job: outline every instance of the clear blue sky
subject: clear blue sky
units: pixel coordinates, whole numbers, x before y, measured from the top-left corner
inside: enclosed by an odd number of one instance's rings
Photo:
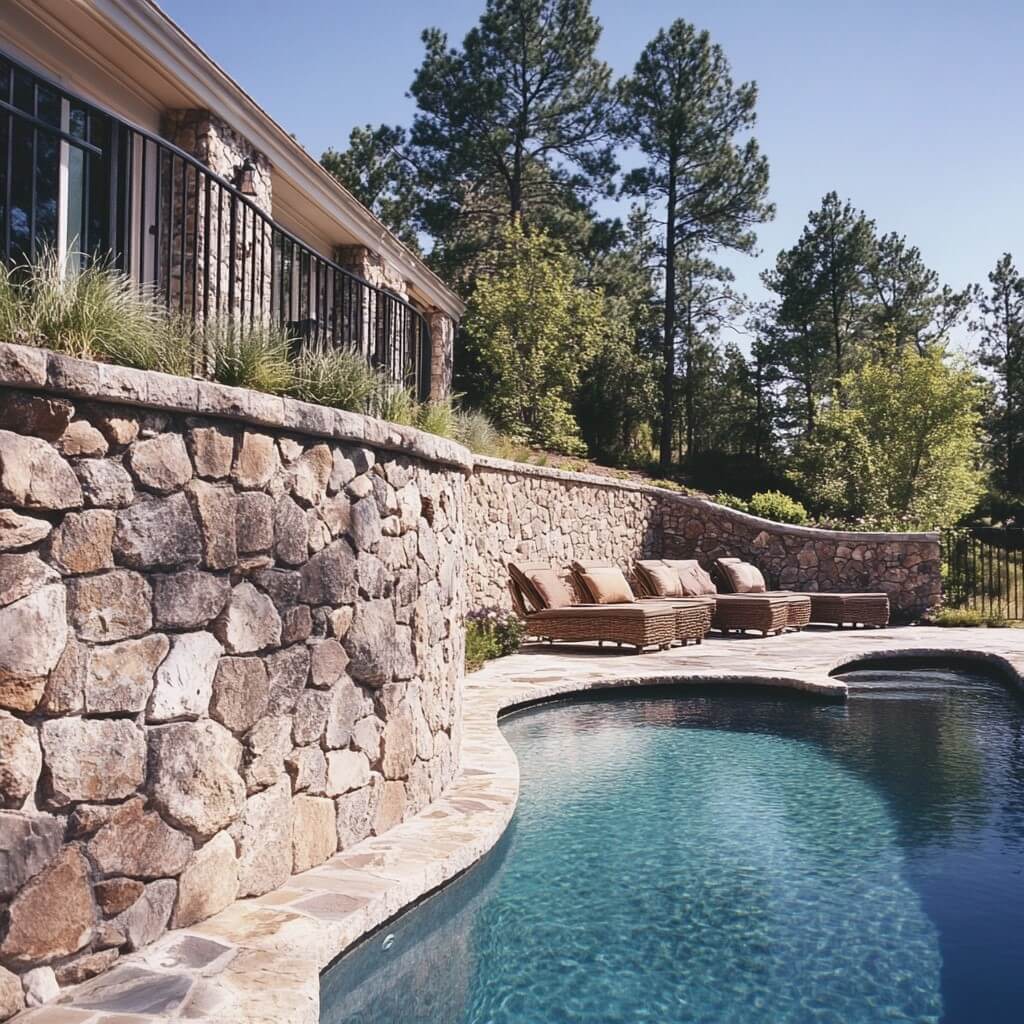
[[[683,6],[660,0],[593,0],[604,30],[599,52],[618,74],[628,73],[645,42],[679,15],[708,30],[727,52],[736,80],[756,80],[760,88],[758,137],[771,165],[771,195],[778,208],[776,220],[759,231],[762,256],[730,260],[742,289],[759,297],[758,272],[797,237],[809,211],[832,188],[874,217],[881,230],[903,232],[947,282],[955,286],[983,280],[1001,253],[1009,250],[1024,262],[1024,61],[1024,4],[1010,0],[894,0],[703,0]],[[405,94],[422,56],[421,29],[436,24],[458,41],[478,18],[484,1],[331,0],[162,0],[163,8],[312,154],[344,145],[352,125],[383,122],[409,124],[414,106]]]

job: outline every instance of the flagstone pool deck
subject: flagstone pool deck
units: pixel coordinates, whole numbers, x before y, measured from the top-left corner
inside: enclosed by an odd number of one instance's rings
[[[814,629],[773,638],[710,638],[700,645],[640,656],[594,645],[530,647],[466,677],[461,771],[440,799],[384,836],[367,839],[264,896],[239,901],[201,925],[169,933],[141,952],[122,958],[111,971],[64,993],[60,1002],[25,1012],[13,1019],[21,1024],[135,1024],[186,1019],[194,1024],[313,1024],[319,1017],[319,973],[356,941],[478,861],[497,841],[514,813],[519,784],[518,764],[496,723],[501,712],[536,701],[592,689],[691,683],[752,684],[798,691],[823,699],[844,700],[847,686],[829,673],[863,659],[909,655],[946,660],[970,659],[993,666],[1013,686],[1024,689],[1024,630],[907,627],[878,630]]]

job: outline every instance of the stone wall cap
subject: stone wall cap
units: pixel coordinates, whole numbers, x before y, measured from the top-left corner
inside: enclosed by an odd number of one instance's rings
[[[373,447],[471,472],[474,460],[468,449],[448,439],[432,435],[408,426],[390,423],[369,416],[213,382],[73,358],[45,349],[0,342],[0,386],[23,388],[111,403],[239,421],[254,425]]]
[[[915,532],[843,531],[781,523],[742,512],[704,498],[682,494],[670,489],[614,477],[574,472],[478,455],[474,457],[474,468],[514,475],[554,480],[571,485],[592,486],[648,494],[661,500],[689,507],[702,507],[740,523],[762,530],[825,541],[849,541],[857,543],[899,543],[904,542],[939,543],[939,531]]]

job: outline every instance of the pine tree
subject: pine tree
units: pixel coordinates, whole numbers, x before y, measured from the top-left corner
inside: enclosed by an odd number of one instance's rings
[[[963,322],[970,304],[977,296],[972,286],[957,292],[948,285],[940,285],[937,273],[926,266],[917,247],[908,245],[906,238],[893,232],[876,239],[864,269],[869,299],[875,306],[869,317],[869,335],[875,352],[883,357],[911,345],[923,354],[929,347],[943,345],[954,328]]]
[[[449,47],[446,35],[437,28],[424,31],[425,56],[410,89],[417,103],[410,148],[423,186],[422,220],[438,244],[433,261],[455,276],[471,271],[481,252],[492,252],[507,222],[518,219],[563,241],[590,231],[590,197],[608,191],[615,165],[610,137],[612,97],[609,68],[595,56],[601,30],[587,0],[489,0],[480,19],[458,48]]]
[[[627,174],[624,191],[658,205],[665,210],[661,248],[664,265],[665,295],[662,330],[661,425],[658,451],[663,469],[671,467],[676,403],[677,259],[679,252],[712,252],[721,248],[752,252],[755,242],[753,227],[774,214],[767,200],[768,165],[753,138],[742,139],[755,124],[756,86],[752,83],[734,85],[727,59],[719,46],[684,20],[677,20],[666,30],[661,30],[643,51],[631,77],[621,83],[623,110],[620,128],[622,135],[639,149],[647,163]]]
[[[417,177],[415,169],[405,154],[406,131],[399,127],[365,125],[351,129],[348,149],[341,151],[329,149],[321,156],[320,163],[366,207],[372,211],[394,234],[415,251],[419,250],[416,219],[417,207]]]
[[[989,289],[980,296],[979,316],[970,326],[980,337],[980,361],[995,377],[995,402],[987,418],[992,461],[1001,487],[1017,498],[1024,496],[1024,276],[1018,271],[1010,254],[1005,253],[988,276]]]

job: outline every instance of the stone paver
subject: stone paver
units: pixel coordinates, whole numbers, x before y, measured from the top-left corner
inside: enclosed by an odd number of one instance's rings
[[[402,909],[474,864],[496,843],[513,815],[519,788],[518,764],[496,724],[501,711],[538,700],[594,688],[687,683],[748,683],[801,691],[832,701],[846,698],[846,685],[829,673],[858,660],[884,656],[910,655],[976,659],[997,668],[1011,685],[1024,688],[1024,630],[949,630],[915,627],[857,631],[813,630],[770,639],[711,638],[702,645],[642,656],[626,655],[591,645],[530,647],[465,679],[460,771],[441,797],[383,836],[366,839],[308,871],[292,876],[283,887],[254,899],[240,900],[193,928],[171,932],[138,953],[122,959],[115,970],[68,991],[61,1003],[22,1013],[16,1020],[33,1024],[99,1024],[112,1013],[133,1013],[132,1020],[259,1021],[268,1024],[315,1024],[319,1013],[319,972],[356,941]]]

